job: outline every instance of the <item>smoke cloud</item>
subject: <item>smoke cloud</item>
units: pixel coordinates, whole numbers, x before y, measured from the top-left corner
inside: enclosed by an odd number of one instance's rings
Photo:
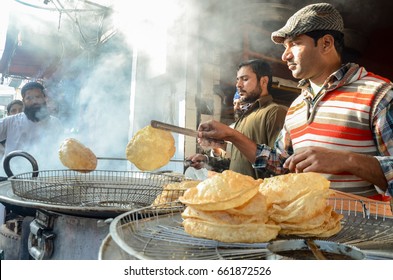
[[[271,32],[282,26],[290,15],[300,8],[315,1],[247,1],[223,0],[216,1],[202,0],[157,0],[135,1],[112,0],[102,1],[54,0],[45,5],[40,2],[39,7],[23,7],[27,15],[12,17],[13,24],[22,30],[22,44],[37,44],[37,49],[44,53],[52,53],[51,58],[42,62],[44,70],[55,66],[56,71],[46,82],[53,112],[62,120],[68,136],[76,138],[90,148],[100,157],[124,158],[126,144],[136,132],[150,123],[153,119],[184,126],[186,113],[192,109],[194,115],[202,111],[214,111],[214,86],[220,86],[234,89],[237,65],[244,59],[244,49],[250,50],[251,56],[255,53],[262,53],[273,62],[280,61],[282,49],[273,44],[270,39]],[[174,134],[177,150],[173,161],[165,169],[183,172],[182,160],[185,156],[184,136]],[[368,10],[353,0],[350,6],[347,1],[330,1],[343,11],[344,15],[353,14],[348,20],[349,28],[353,17]],[[102,160],[97,168],[122,170],[135,168],[127,161],[121,160],[113,162]],[[374,21],[372,15],[368,19]],[[195,119],[195,124],[201,120]]]

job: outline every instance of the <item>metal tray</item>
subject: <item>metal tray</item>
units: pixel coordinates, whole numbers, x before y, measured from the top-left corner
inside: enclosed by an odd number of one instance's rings
[[[129,255],[138,259],[266,259],[270,253],[266,248],[267,243],[224,243],[212,240],[194,237],[186,233],[181,225],[182,220],[181,213],[185,208],[171,209],[169,214],[163,214],[150,207],[125,213],[116,217],[110,225],[110,233],[112,238],[123,251]],[[373,203],[364,203],[358,200],[333,198],[328,201],[334,207],[335,211],[344,215],[342,222],[343,228],[337,235],[323,239],[356,246],[366,253],[366,259],[393,259],[393,219],[389,218],[384,215],[370,213],[369,208],[379,209],[378,213],[389,212],[388,205],[377,202]],[[288,236],[280,236],[276,239],[288,239]],[[290,238],[296,239],[300,237],[292,236]]]

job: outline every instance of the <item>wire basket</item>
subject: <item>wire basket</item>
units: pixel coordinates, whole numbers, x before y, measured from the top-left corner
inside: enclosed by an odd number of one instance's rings
[[[110,235],[122,251],[125,259],[132,257],[139,259],[266,259],[270,253],[266,247],[268,243],[227,243],[201,238],[194,237],[185,232],[181,225],[182,221],[181,214],[184,208],[171,209],[170,213],[162,214],[149,207],[144,208],[118,215],[110,224]],[[336,212],[344,215],[342,222],[343,228],[337,235],[322,239],[355,246],[365,251],[367,259],[393,259],[393,220],[380,213],[390,212],[388,205],[377,202],[366,204],[358,200],[333,198],[328,200]],[[298,236],[280,236],[276,239],[298,239]],[[379,209],[375,214],[371,213],[368,207]]]
[[[87,173],[83,173],[71,170],[48,170],[44,171],[24,173],[10,177],[11,184],[14,194],[25,200],[31,201],[48,203],[57,205],[91,207],[111,207],[123,209],[134,209],[148,206],[161,194],[165,185],[170,183],[183,181],[183,177],[146,172],[122,171],[113,171],[97,170]],[[180,190],[173,190],[173,192],[169,191],[168,200],[170,200],[172,194],[178,198]]]

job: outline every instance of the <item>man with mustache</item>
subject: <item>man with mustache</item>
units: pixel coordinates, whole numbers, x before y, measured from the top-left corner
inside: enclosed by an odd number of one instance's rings
[[[331,188],[378,200],[390,200],[389,194],[393,196],[393,112],[392,108],[393,94],[393,83],[387,79],[369,72],[365,68],[353,63],[342,64],[342,52],[344,47],[343,20],[339,12],[329,3],[319,3],[306,6],[290,17],[284,27],[272,33],[273,42],[284,46],[282,57],[294,77],[300,79],[299,86],[302,90],[301,95],[290,105],[283,129],[277,139],[273,149],[252,140],[218,122],[209,122],[201,124],[199,128],[201,139],[208,138],[231,141],[248,159],[256,169],[269,170],[277,175],[289,172],[316,172],[324,174],[331,181]]]
[[[8,116],[0,120],[0,141],[6,140],[5,149],[5,156],[11,152],[17,150],[21,150],[30,153],[37,161],[40,167],[47,165],[51,168],[53,163],[58,161],[58,148],[64,132],[63,127],[59,119],[50,115],[47,105],[47,98],[43,85],[37,82],[29,82],[22,87],[21,92],[24,108],[23,112],[14,115]],[[28,172],[32,170],[15,170],[11,168],[15,172]]]
[[[262,60],[256,59],[240,63],[237,72],[237,78],[236,86],[240,101],[242,105],[239,109],[241,111],[234,125],[235,130],[258,143],[263,143],[269,146],[273,147],[275,139],[282,128],[287,110],[287,107],[278,104],[273,101],[273,97],[269,93],[272,86],[272,72],[269,64]],[[254,169],[252,165],[236,146],[232,146],[230,154],[230,162],[229,169],[236,172],[256,178],[264,178],[270,175],[264,170],[260,170]],[[192,161],[191,166],[200,165],[201,161],[206,158],[202,155],[198,154],[187,158]]]

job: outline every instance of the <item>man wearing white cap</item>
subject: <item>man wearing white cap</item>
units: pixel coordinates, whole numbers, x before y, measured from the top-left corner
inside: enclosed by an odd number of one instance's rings
[[[254,142],[224,125],[217,122],[207,122],[200,125],[200,137],[231,141],[253,164],[254,168],[268,170],[276,174],[282,174],[288,172],[316,172],[324,174],[331,182],[331,188],[379,200],[388,200],[393,193],[393,112],[392,108],[393,84],[387,79],[366,71],[365,68],[353,63],[342,64],[342,52],[344,47],[343,22],[341,15],[331,4],[319,3],[306,6],[290,17],[284,27],[272,33],[273,43],[282,44],[285,48],[282,58],[295,78],[300,79],[299,86],[302,90],[301,95],[290,105],[284,127],[276,141],[274,149]]]

